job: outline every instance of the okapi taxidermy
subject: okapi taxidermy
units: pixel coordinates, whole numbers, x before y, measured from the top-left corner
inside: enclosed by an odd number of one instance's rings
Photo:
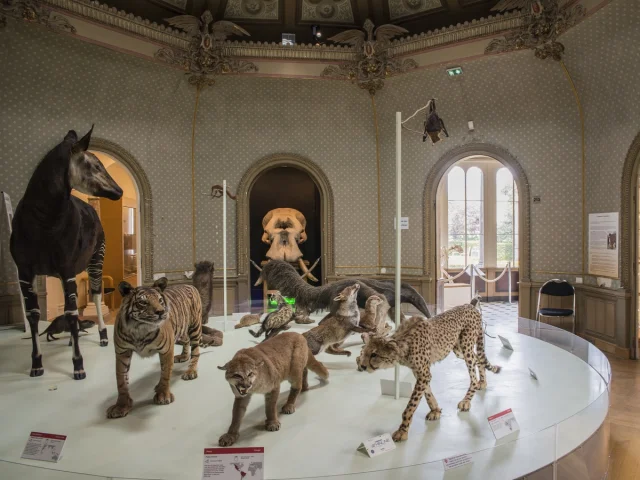
[[[74,379],[80,380],[86,377],[78,341],[78,316],[76,275],[85,270],[88,274],[92,296],[97,308],[101,347],[109,344],[100,306],[102,302],[102,271],[105,252],[105,236],[98,214],[92,206],[71,195],[71,190],[75,189],[88,195],[117,200],[122,197],[123,191],[112,178],[95,155],[87,152],[93,127],[79,142],[75,131],[69,131],[62,142],[52,149],[37,166],[30,180],[24,195],[18,204],[12,223],[10,250],[18,269],[19,280],[32,337],[32,366],[30,374],[33,378],[44,374],[38,331],[40,312],[34,285],[36,275],[56,276],[61,279],[65,297],[65,313],[73,343],[73,353]]]

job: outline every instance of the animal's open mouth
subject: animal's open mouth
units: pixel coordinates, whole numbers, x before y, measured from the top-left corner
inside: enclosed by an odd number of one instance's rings
[[[238,394],[243,397],[247,395],[249,388],[241,387],[237,385],[234,386]]]

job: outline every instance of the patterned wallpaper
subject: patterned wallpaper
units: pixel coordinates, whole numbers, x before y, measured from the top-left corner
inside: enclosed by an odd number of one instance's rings
[[[132,154],[146,171],[154,195],[155,269],[179,269],[191,265],[190,234],[191,230],[190,161],[191,119],[194,97],[192,88],[187,85],[182,73],[147,61],[115,52],[51,32],[40,26],[9,20],[6,28],[0,31],[0,60],[3,76],[0,92],[0,153],[1,189],[8,192],[15,207],[23,194],[34,168],[48,150],[60,142],[68,130],[75,129],[82,135],[95,123],[94,135],[117,143]]]
[[[392,225],[395,209],[395,112],[399,110],[407,117],[433,97],[451,136],[432,147],[430,142],[423,143],[421,135],[403,132],[403,216],[409,216],[410,228],[403,237],[403,265],[419,267],[423,261],[423,202],[424,188],[430,168],[449,150],[466,143],[484,142],[505,148],[517,159],[527,174],[532,194],[541,196],[541,204],[531,204],[531,272],[577,272],[581,271],[580,133],[577,107],[560,66],[554,62],[543,62],[535,58],[531,52],[519,52],[514,54],[486,57],[462,63],[463,75],[453,79],[446,75],[444,68],[422,70],[389,80],[378,99],[383,145],[384,264],[390,265],[394,258],[395,235]],[[422,113],[411,126],[418,130],[422,130]],[[466,126],[469,119],[474,121],[475,131],[471,134]]]
[[[615,0],[563,36],[567,49],[565,62],[574,80],[582,102],[585,116],[587,175],[587,212],[612,212],[620,210],[620,200],[622,171],[626,156],[633,140],[640,132],[640,85],[637,78],[640,73],[640,27],[640,3],[636,0]]]

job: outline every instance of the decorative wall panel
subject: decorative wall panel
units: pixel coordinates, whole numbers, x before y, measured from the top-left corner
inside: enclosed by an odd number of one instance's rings
[[[300,20],[304,22],[343,24],[354,24],[354,15],[351,0],[302,0],[299,4],[300,8]]]
[[[441,0],[388,0],[389,12],[391,20],[395,20],[414,15],[431,11],[442,7]]]
[[[228,0],[225,8],[224,19],[267,20],[279,20],[279,4],[280,0]]]

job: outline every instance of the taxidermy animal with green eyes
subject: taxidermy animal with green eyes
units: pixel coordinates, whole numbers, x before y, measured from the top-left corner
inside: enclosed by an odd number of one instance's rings
[[[278,291],[275,295],[277,302],[277,307],[276,311],[267,314],[263,321],[260,329],[256,332],[249,330],[251,335],[258,338],[265,332],[265,340],[266,340],[276,335],[282,331],[290,328],[288,324],[294,319],[294,314],[293,307],[287,303],[282,295]]]
[[[61,280],[65,298],[64,312],[73,343],[73,379],[80,380],[86,377],[78,340],[78,312],[76,275],[87,270],[93,302],[97,305],[102,304],[102,269],[105,252],[105,236],[98,214],[92,206],[70,194],[74,189],[91,196],[103,197],[112,200],[120,199],[123,193],[97,157],[88,151],[93,128],[79,140],[75,131],[70,130],[61,142],[48,152],[35,169],[24,194],[17,206],[12,222],[12,231],[10,241],[10,251],[17,266],[20,286],[32,339],[32,360],[30,376],[35,377],[43,375],[44,371],[38,333],[40,312],[34,284],[37,275],[55,276]],[[107,331],[99,307],[98,309],[100,343],[103,347],[108,345]]]
[[[277,406],[281,383],[286,380],[291,384],[289,397],[282,409],[282,414],[291,414],[295,412],[295,403],[299,393],[308,390],[308,369],[314,372],[323,379],[328,379],[329,373],[325,366],[315,359],[302,335],[292,332],[285,332],[250,348],[239,350],[227,364],[218,368],[225,371],[225,378],[228,382],[235,397],[232,414],[232,421],[227,433],[223,434],[219,440],[219,446],[231,446],[238,440],[240,426],[248,405],[253,394],[265,394],[266,431],[278,431],[281,425],[278,419]]]
[[[331,309],[336,311],[327,315],[317,326],[303,334],[312,353],[316,355],[324,350],[329,354],[350,356],[351,352],[340,348],[343,342],[354,332],[376,332],[375,328],[371,330],[367,330],[359,326],[360,322],[360,311],[357,304],[357,296],[361,285],[357,283],[342,290],[333,300],[338,306]],[[372,295],[367,301],[368,307],[375,309],[380,298]]]
[[[430,410],[426,419],[432,421],[440,419],[441,411],[430,387],[431,375],[430,368],[431,364],[444,360],[452,351],[457,357],[465,360],[470,378],[470,386],[465,396],[458,404],[459,411],[468,411],[475,391],[484,389],[487,385],[485,374],[487,369],[493,373],[498,373],[501,367],[491,365],[485,354],[481,312],[476,307],[478,300],[474,298],[470,304],[458,306],[444,312],[427,321],[419,317],[413,317],[403,322],[395,333],[389,337],[363,334],[364,346],[357,360],[358,370],[371,373],[377,370],[389,368],[397,363],[412,369],[416,382],[415,388],[402,416],[402,423],[392,437],[397,442],[407,439],[412,418],[424,394]],[[479,374],[479,380],[476,376],[476,366]]]
[[[190,362],[186,371],[181,378],[188,381],[198,377],[197,369],[201,339],[202,303],[198,290],[192,285],[183,284],[167,286],[168,280],[163,276],[154,283],[152,287],[133,287],[126,282],[120,282],[119,287],[123,300],[114,325],[114,340],[116,356],[116,375],[118,394],[116,403],[107,409],[107,418],[117,418],[126,416],[132,408],[133,401],[129,393],[128,380],[133,351],[142,357],[149,357],[157,354],[160,358],[161,372],[160,380],[155,389],[154,403],[160,405],[171,404],[175,399],[170,390],[170,379],[174,363]],[[175,342],[183,346],[182,354],[174,357],[174,348]]]

